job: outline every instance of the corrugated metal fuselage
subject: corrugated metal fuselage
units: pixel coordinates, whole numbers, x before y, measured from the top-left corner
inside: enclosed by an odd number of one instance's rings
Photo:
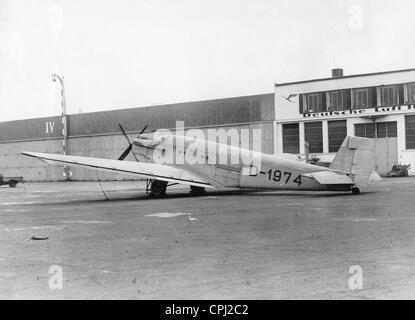
[[[314,178],[302,176],[306,174],[330,170],[330,169],[286,158],[281,156],[271,155],[204,140],[186,138],[182,144],[175,143],[178,136],[163,137],[163,142],[159,143],[152,140],[135,139],[133,150],[139,161],[160,163],[180,167],[189,171],[208,181],[218,188],[269,189],[320,191],[349,191],[352,185],[339,185],[335,187],[318,183]],[[192,151],[192,155],[186,154]],[[199,146],[196,151],[195,146]]]

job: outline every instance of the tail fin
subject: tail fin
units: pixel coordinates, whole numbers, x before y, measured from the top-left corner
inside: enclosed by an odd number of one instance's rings
[[[358,137],[347,136],[343,142],[334,159],[329,168],[350,173],[357,187],[366,187],[369,181],[369,179],[375,167],[375,144],[373,139]]]

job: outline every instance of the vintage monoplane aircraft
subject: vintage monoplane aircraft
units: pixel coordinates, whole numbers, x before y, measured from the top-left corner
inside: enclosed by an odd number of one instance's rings
[[[131,142],[121,124],[121,129],[128,142],[128,147],[117,160],[66,155],[29,152],[22,152],[22,154],[39,159],[48,163],[74,167],[80,167],[114,172],[148,180],[148,189],[151,197],[161,197],[165,195],[168,185],[179,184],[189,185],[192,193],[196,195],[205,193],[205,188],[227,189],[225,188],[311,191],[344,191],[359,194],[361,189],[366,187],[372,179],[374,172],[374,140],[366,138],[347,136],[329,167],[323,167],[291,159],[282,155],[273,155],[257,152],[244,148],[238,148],[206,140],[202,141],[176,134],[162,134],[144,133],[146,126],[135,139]],[[160,164],[155,161],[155,151],[158,147],[163,146],[161,151],[164,156],[169,152],[185,154],[187,147],[194,142],[203,143],[209,147],[200,154],[207,162],[194,164],[174,162],[170,164]],[[249,163],[241,161],[237,164],[222,164],[218,161],[211,161],[214,156],[216,160],[224,151],[228,155],[236,151],[243,157],[251,159]],[[123,161],[126,157],[131,151],[135,161]],[[209,150],[218,150],[223,150],[212,155]],[[179,147],[178,140],[182,141]]]

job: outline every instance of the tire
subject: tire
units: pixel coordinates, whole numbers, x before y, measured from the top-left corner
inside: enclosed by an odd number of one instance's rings
[[[159,198],[164,197],[166,196],[167,182],[163,181],[156,180],[152,181],[150,189],[151,189],[151,191],[149,195],[152,198]]]
[[[195,196],[199,196],[205,194],[206,192],[205,188],[201,187],[194,186],[190,186],[191,191],[190,192],[191,195]]]
[[[17,183],[17,181],[13,180],[12,179],[9,183],[9,187],[14,188],[16,187]]]
[[[353,187],[352,186],[351,191],[353,195],[357,195],[360,194],[360,189],[357,187]]]

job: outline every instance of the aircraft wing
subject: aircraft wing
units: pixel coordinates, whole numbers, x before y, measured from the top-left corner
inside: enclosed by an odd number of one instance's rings
[[[196,175],[183,169],[167,165],[159,164],[117,160],[98,158],[65,155],[41,153],[29,152],[22,152],[22,154],[39,159],[50,164],[57,164],[75,167],[80,167],[126,174],[145,179],[158,180],[202,187],[208,187],[215,188],[212,184]]]
[[[337,185],[342,184],[340,185],[349,184],[354,184],[354,181],[346,174],[341,173],[333,171],[322,171],[318,172],[311,173],[305,174],[303,174],[303,176],[315,179],[315,180],[321,184],[328,185]]]

